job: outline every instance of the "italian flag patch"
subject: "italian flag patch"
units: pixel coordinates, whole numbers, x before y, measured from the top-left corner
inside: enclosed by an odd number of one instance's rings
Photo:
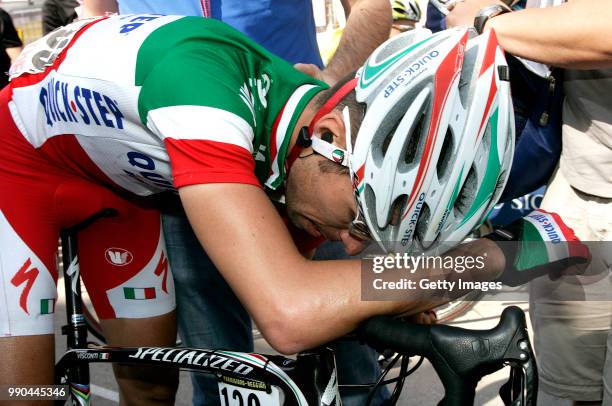
[[[55,309],[55,299],[41,299],[40,304],[40,314],[50,314],[54,313]]]
[[[134,288],[124,287],[123,290],[125,299],[134,300],[144,300],[157,298],[156,297],[155,287],[139,288]]]

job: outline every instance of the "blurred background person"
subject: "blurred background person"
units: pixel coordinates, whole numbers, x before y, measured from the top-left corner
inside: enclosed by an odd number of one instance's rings
[[[22,42],[18,35],[10,15],[0,7],[0,89],[8,84],[8,71],[12,62],[18,56],[22,49]]]
[[[45,0],[42,6],[42,18],[43,36],[51,32],[57,28],[68,24],[77,19],[77,13],[76,9],[80,6],[80,2],[77,0]]]
[[[392,0],[392,8],[393,22],[391,30],[391,36],[397,35],[397,34],[415,29],[416,25],[421,21],[422,15],[421,8],[417,0]]]

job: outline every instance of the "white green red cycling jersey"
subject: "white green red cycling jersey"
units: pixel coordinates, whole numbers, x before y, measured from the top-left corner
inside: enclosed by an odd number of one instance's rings
[[[271,54],[232,28],[219,22],[202,18],[152,15],[128,15],[74,23],[30,45],[11,70],[13,92],[11,110],[14,120],[28,141],[36,148],[44,147],[51,159],[63,160],[63,154],[71,155],[71,149],[65,147],[66,135],[73,137],[89,159],[115,184],[137,195],[147,195],[191,184],[218,182],[233,182],[266,185],[274,190],[282,184],[285,173],[284,162],[290,137],[297,118],[305,106],[325,85],[293,69],[291,65]]]

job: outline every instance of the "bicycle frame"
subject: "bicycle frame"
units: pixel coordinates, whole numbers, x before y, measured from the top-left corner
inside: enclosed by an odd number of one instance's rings
[[[340,405],[334,354],[331,349],[323,348],[310,352],[299,354],[296,360],[277,355],[267,355],[177,347],[141,347],[127,348],[99,347],[101,348],[76,349],[66,352],[56,366],[56,379],[70,375],[70,371],[88,368],[89,363],[128,363],[132,365],[150,365],[174,367],[179,369],[213,374],[222,382],[226,382],[232,385],[258,389],[269,393],[272,385],[277,386],[285,397],[283,404],[303,406],[312,405]],[[83,399],[77,394],[78,400]]]
[[[88,345],[88,331],[86,322],[83,312],[84,308],[81,293],[80,275],[78,255],[78,231],[85,228],[100,218],[114,215],[114,210],[106,209],[91,217],[87,220],[71,228],[62,231],[60,235],[63,264],[63,271],[66,302],[66,319],[68,323],[62,327],[62,334],[67,336],[67,349],[86,349]],[[62,377],[66,379],[70,389],[71,405],[81,405],[86,406],[90,404],[90,380],[89,367],[85,365],[76,365],[66,371],[66,375],[61,377],[56,374],[56,383],[60,383]]]
[[[69,230],[67,230],[61,233],[62,247],[62,254],[64,265],[64,284],[66,296],[66,313],[68,324],[62,327],[62,334],[67,336],[67,348],[72,349],[78,349],[87,348],[87,328],[83,314],[83,307],[79,274],[79,265],[77,251],[77,234]],[[90,379],[88,366],[78,365],[68,370],[66,376],[70,391],[71,405],[90,405]],[[56,377],[56,383],[60,382]]]

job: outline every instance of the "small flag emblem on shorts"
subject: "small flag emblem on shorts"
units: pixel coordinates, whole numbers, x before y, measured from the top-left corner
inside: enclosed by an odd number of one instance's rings
[[[109,359],[110,355],[109,353],[101,353],[100,355],[100,359],[104,360]]]
[[[156,298],[156,293],[154,287],[142,288],[132,288],[124,287],[123,290],[125,299],[137,300],[141,300],[152,299]]]
[[[40,314],[50,314],[54,313],[55,309],[55,299],[41,299],[41,303]]]

